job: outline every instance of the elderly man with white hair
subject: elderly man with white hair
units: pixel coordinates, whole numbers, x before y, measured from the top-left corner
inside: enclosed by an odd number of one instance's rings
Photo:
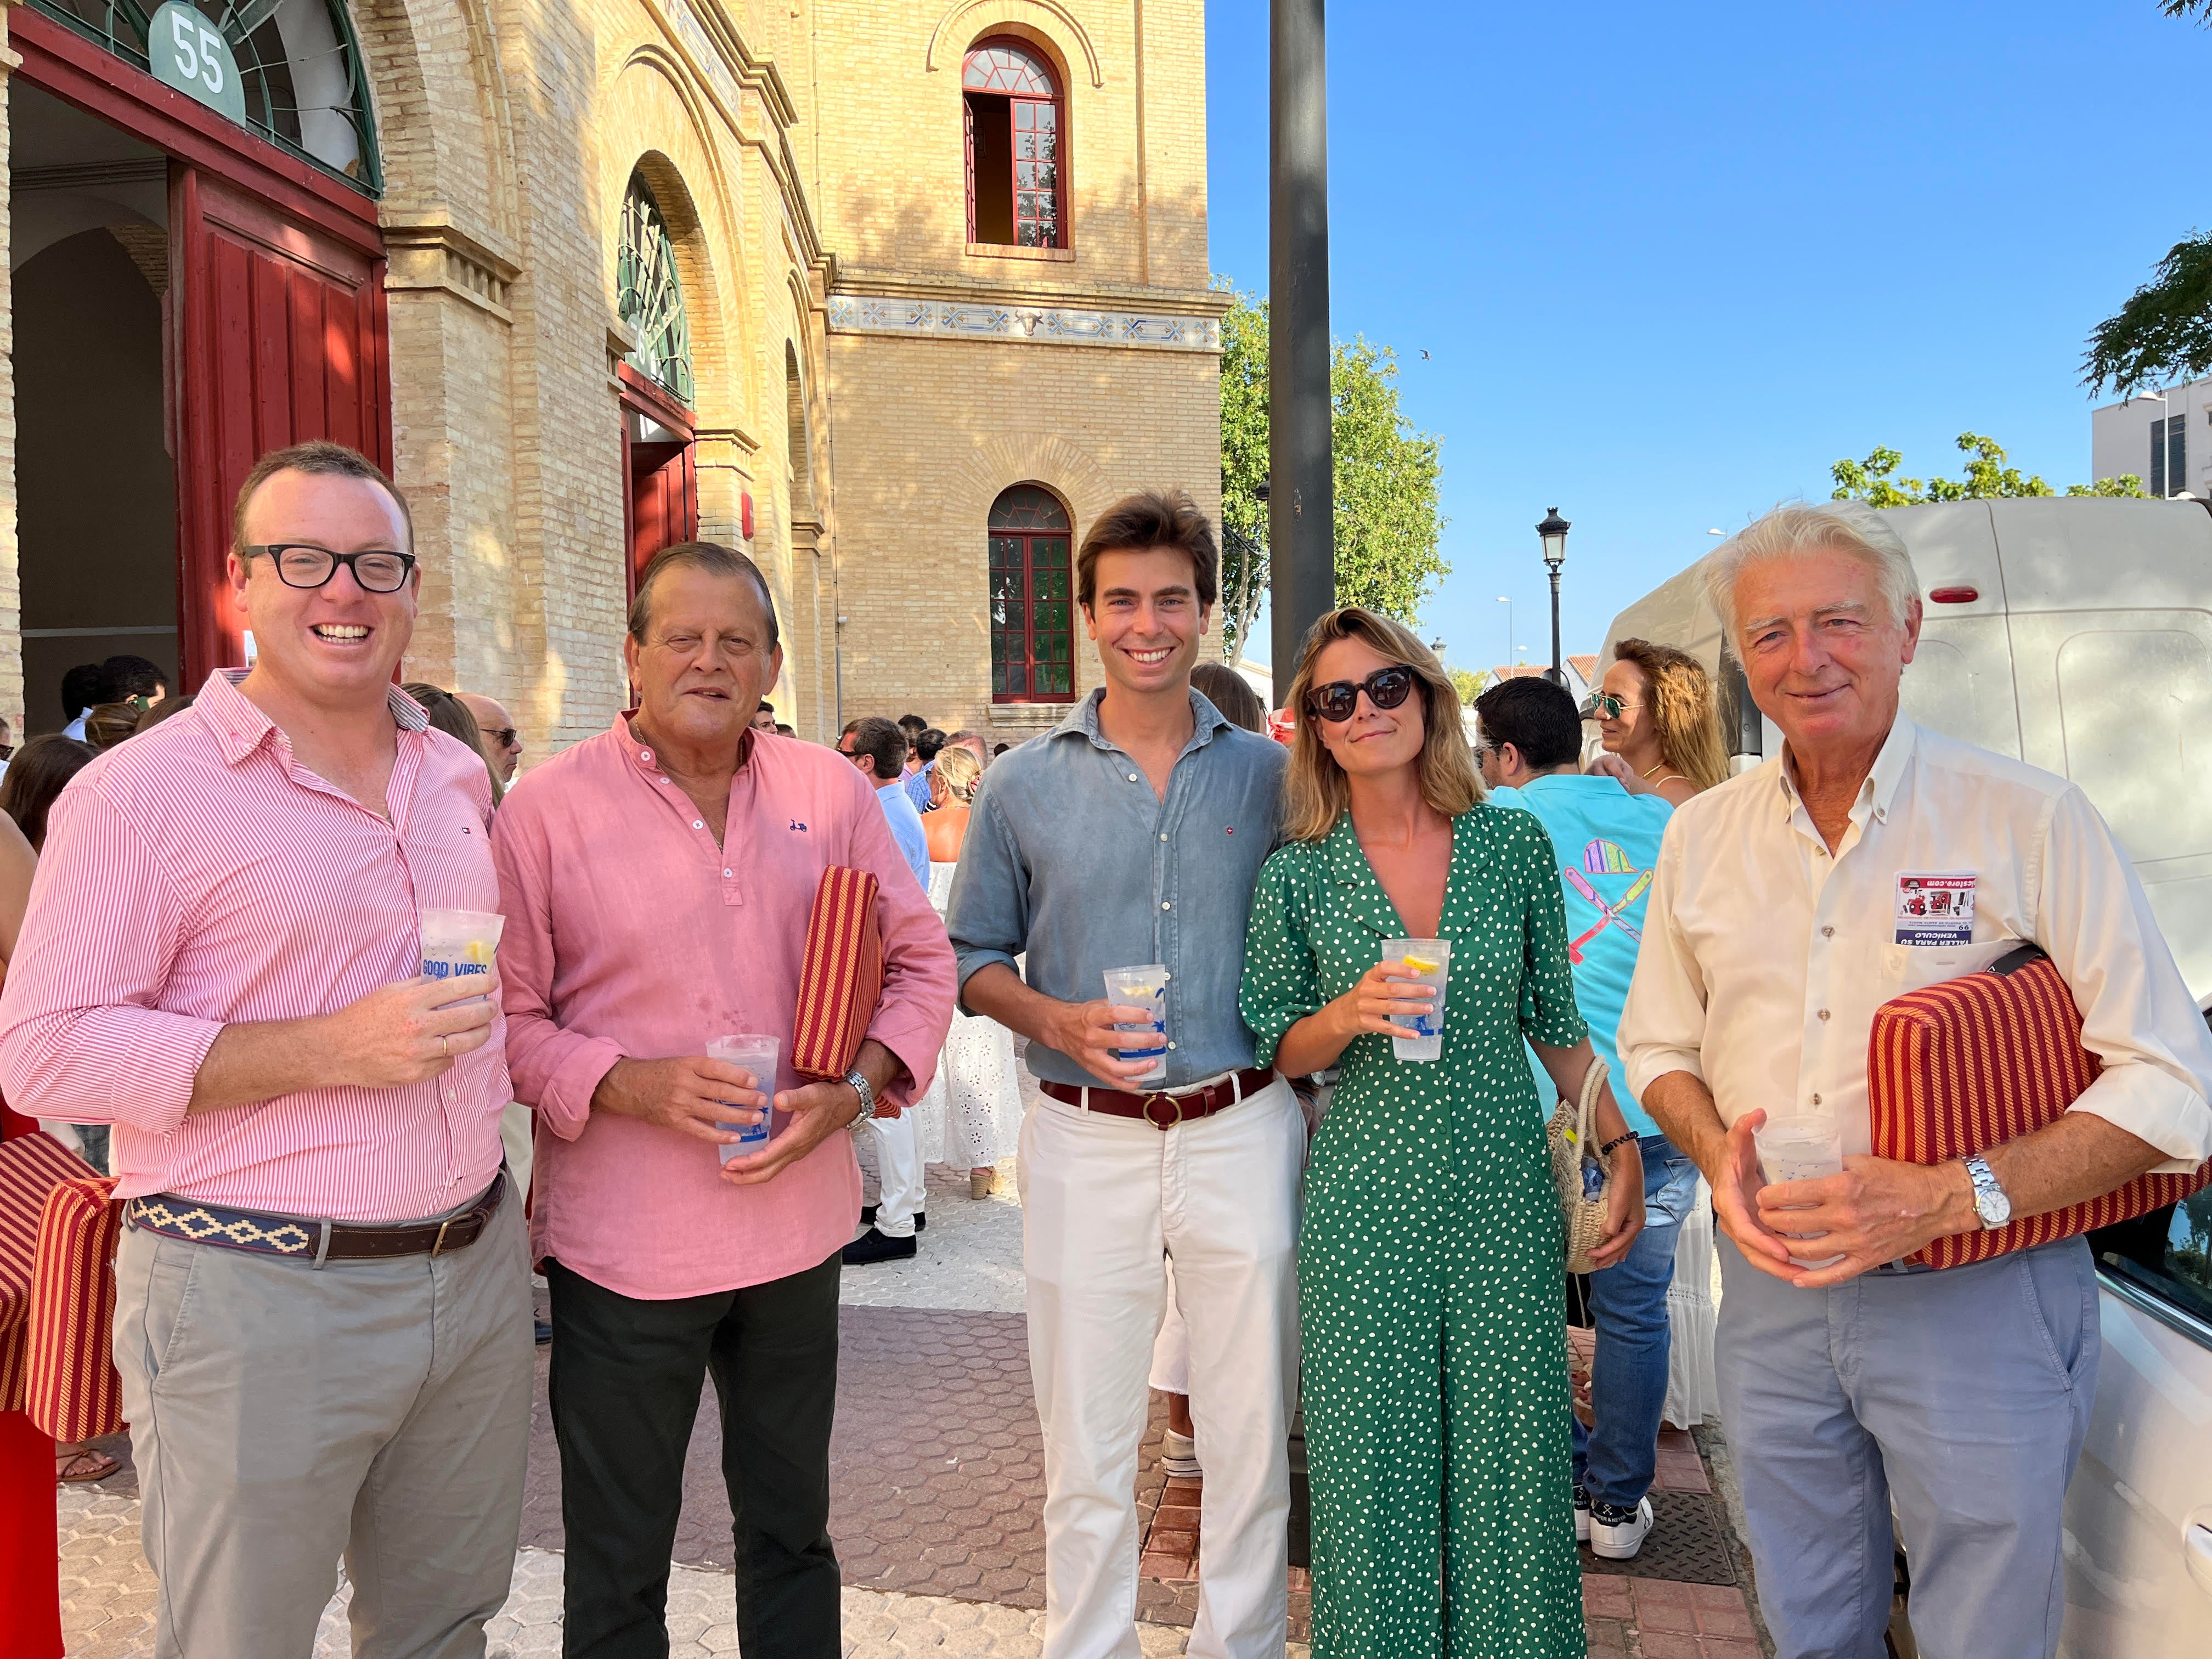
[[[1666,833],[1620,1041],[1632,1090],[1711,1181],[1725,1278],[1717,1356],[1724,1417],[1741,1474],[1762,1607],[1782,1659],[1879,1659],[1892,1598],[1893,1502],[1913,1571],[1912,1621],[1923,1653],[2008,1659],[2056,1654],[2063,1609],[2060,1504],[2089,1419],[2100,1345],[2091,1254],[2079,1237],[1938,1272],[1905,1261],[1934,1240],[2091,1200],[2147,1171],[2188,1170],[2212,1153],[2212,1042],[2127,860],[2081,792],[2060,777],[1928,731],[1899,712],[1900,677],[1918,644],[1922,601],[1905,548],[1879,515],[1854,502],[1778,507],[1717,550],[1707,567],[1711,595],[1758,707],[1785,735],[1784,752],[1679,808]],[[1874,1011],[1889,999],[1989,965],[2025,940],[2042,946],[2071,988],[2103,1071],[2070,1110],[2049,1126],[1960,1161],[1920,1166],[1871,1157],[1866,1058]],[[1771,1115],[1825,1115],[1842,1134],[1845,1172],[1763,1187],[1752,1133]],[[1972,877],[1971,944],[1931,950],[1894,926],[1902,884],[1926,872]],[[1779,1234],[1826,1236],[1812,1249]]]

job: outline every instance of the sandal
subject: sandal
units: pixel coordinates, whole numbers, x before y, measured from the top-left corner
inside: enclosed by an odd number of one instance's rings
[[[970,1200],[982,1200],[992,1196],[996,1189],[997,1171],[994,1166],[970,1169]]]
[[[57,1448],[57,1481],[62,1483],[79,1483],[101,1480],[118,1472],[121,1467],[118,1460],[89,1446],[82,1445]]]

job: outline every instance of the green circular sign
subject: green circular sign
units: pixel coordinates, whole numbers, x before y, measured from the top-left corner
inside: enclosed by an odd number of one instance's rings
[[[153,16],[148,29],[148,53],[152,73],[165,83],[185,93],[243,125],[246,121],[244,92],[233,51],[218,27],[187,0],[167,0]]]

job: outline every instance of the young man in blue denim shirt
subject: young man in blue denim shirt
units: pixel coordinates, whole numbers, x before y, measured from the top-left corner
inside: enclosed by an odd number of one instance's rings
[[[1657,794],[1631,795],[1615,778],[1578,774],[1581,723],[1571,694],[1548,681],[1531,678],[1506,680],[1484,692],[1475,705],[1483,741],[1478,755],[1493,804],[1528,809],[1543,822],[1553,842],[1565,887],[1576,1000],[1630,1127],[1640,1136],[1646,1193],[1646,1226],[1622,1262],[1590,1276],[1589,1300],[1597,1331],[1593,1399],[1595,1429],[1573,1423],[1576,1531],[1601,1557],[1626,1559],[1638,1554],[1654,1518],[1648,1496],[1668,1377],[1670,1334],[1667,1301],[1679,1228],[1696,1195],[1697,1168],[1669,1143],[1630,1092],[1615,1048],[1615,1032],[1635,966],[1646,900],[1671,806]],[[1549,1095],[1538,1072],[1540,1099]]]
[[[1286,1620],[1287,1433],[1297,1368],[1296,1247],[1304,1120],[1286,1083],[1254,1066],[1253,1040],[1237,1008],[1248,911],[1259,867],[1275,844],[1285,750],[1225,720],[1188,683],[1217,592],[1217,551],[1209,524],[1182,493],[1146,492],[1109,508],[1091,528],[1077,558],[1076,593],[1106,682],[1053,732],[1000,758],[979,787],[947,911],[965,1006],[1024,1034],[1043,1097],[1023,1126],[1020,1152],[1030,1352],[1044,1442],[1048,1564],[1044,1659],[1134,1659],[1138,1524],[1134,1491],[1152,1345],[1164,1308],[1164,1253],[1174,1261],[1176,1302],[1190,1328],[1191,1396],[1198,1455],[1206,1472],[1193,1652],[1213,1659],[1281,1659]],[[1164,1077],[1139,1085],[1156,1061],[1119,1057],[1144,1040],[1115,1032],[1150,1012],[1104,1000],[1106,970],[1153,964],[1165,968]]]

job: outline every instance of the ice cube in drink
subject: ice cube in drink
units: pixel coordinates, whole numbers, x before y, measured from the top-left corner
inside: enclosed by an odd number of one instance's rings
[[[1164,965],[1157,963],[1106,969],[1103,975],[1107,1001],[1113,1006],[1149,1008],[1152,1017],[1148,1024],[1116,1024],[1117,1030],[1134,1036],[1136,1042],[1118,1050],[1118,1057],[1129,1062],[1146,1059],[1152,1063],[1146,1072],[1127,1081],[1139,1083],[1160,1081],[1166,1076],[1165,992],[1170,973]]]
[[[1404,1060],[1431,1062],[1440,1059],[1449,978],[1449,942],[1441,939],[1400,939],[1385,941],[1382,961],[1402,963],[1407,973],[1393,976],[1401,981],[1410,978],[1430,988],[1433,1002],[1430,1012],[1400,1022],[1420,1034],[1413,1039],[1393,1037],[1394,1057]]]
[[[426,908],[421,912],[421,972],[426,977],[443,979],[490,975],[505,919],[498,914],[444,908]]]

